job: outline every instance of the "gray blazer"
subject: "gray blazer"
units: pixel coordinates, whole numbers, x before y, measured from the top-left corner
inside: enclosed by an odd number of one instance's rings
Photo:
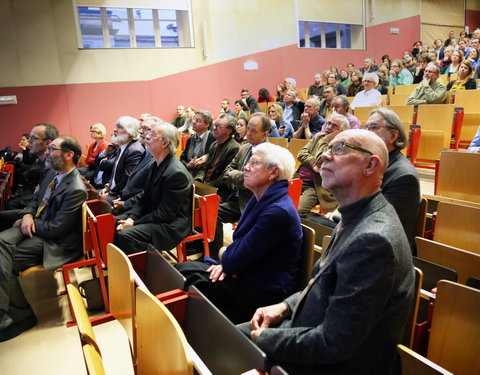
[[[87,198],[86,188],[76,168],[63,178],[60,183],[53,192],[47,204],[43,218],[35,218],[35,223],[36,235],[44,240],[44,246],[43,265],[48,270],[54,270],[64,264],[69,263],[78,259],[82,253],[83,249],[82,230],[82,205]],[[45,176],[40,183],[38,192],[34,196],[30,203],[21,213],[21,215],[30,214],[35,215],[49,184],[56,175],[56,171],[50,170]]]
[[[329,246],[315,266],[314,275],[303,297],[296,293],[285,301],[293,311],[292,319],[283,321],[279,328],[270,328],[263,331],[257,341],[257,345],[266,352],[271,360],[282,365],[289,373],[302,374],[390,374],[394,362],[396,344],[400,343],[411,306],[414,290],[414,272],[408,242],[393,208],[379,192],[342,209],[342,221],[336,228]]]

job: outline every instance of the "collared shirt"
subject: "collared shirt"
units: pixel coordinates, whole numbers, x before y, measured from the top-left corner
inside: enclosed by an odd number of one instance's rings
[[[293,104],[289,106],[287,105],[285,105],[284,114],[283,119],[290,122],[294,120],[293,115],[293,108],[292,110]]]
[[[378,106],[381,104],[382,100],[381,94],[377,89],[372,89],[367,91],[363,90],[356,94],[354,99],[351,104],[351,108],[354,109],[357,107],[361,107]]]
[[[59,185],[65,176],[66,176],[70,173],[76,168],[74,167],[68,171],[61,174],[56,173],[58,174],[56,176],[57,182],[56,186],[60,186]]]
[[[120,151],[116,159],[113,169],[113,173],[111,178],[110,189],[113,189],[115,186],[116,185],[115,178],[117,166],[122,155],[124,151],[129,143],[125,143],[127,144],[120,145]]]

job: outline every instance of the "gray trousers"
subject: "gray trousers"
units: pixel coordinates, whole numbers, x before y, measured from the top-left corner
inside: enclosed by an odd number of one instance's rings
[[[35,236],[28,238],[22,234],[19,227],[14,227],[0,233],[0,308],[8,313],[15,320],[22,319],[22,316],[14,316],[19,314],[22,315],[22,310],[26,314],[31,314],[32,312],[22,290],[17,278],[19,272],[36,265],[42,264],[43,256],[44,241],[41,237]]]

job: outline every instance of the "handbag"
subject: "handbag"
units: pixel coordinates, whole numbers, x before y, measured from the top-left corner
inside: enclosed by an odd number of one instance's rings
[[[100,279],[97,277],[92,279],[81,282],[78,286],[78,289],[82,297],[86,299],[87,305],[87,310],[92,311],[100,310],[104,310],[105,308],[100,285]],[[104,277],[107,290],[108,292],[108,276]]]

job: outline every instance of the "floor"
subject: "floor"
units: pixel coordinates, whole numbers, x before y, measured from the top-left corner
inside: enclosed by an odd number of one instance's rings
[[[0,374],[11,375],[42,374],[67,374],[71,375],[86,374],[84,363],[76,327],[66,328],[65,322],[71,320],[66,297],[57,295],[59,287],[62,283],[60,272],[53,276],[48,272],[42,271],[34,273],[22,278],[21,282],[26,295],[39,319],[39,324],[32,329],[9,341],[0,344]],[[106,372],[110,375],[133,374],[127,337],[119,324],[113,321],[102,325],[95,326],[94,330],[103,356]],[[430,170],[420,171],[422,193],[433,194],[433,175]],[[85,269],[75,273],[78,280],[89,278]],[[226,241],[231,241],[231,225],[225,225]]]

